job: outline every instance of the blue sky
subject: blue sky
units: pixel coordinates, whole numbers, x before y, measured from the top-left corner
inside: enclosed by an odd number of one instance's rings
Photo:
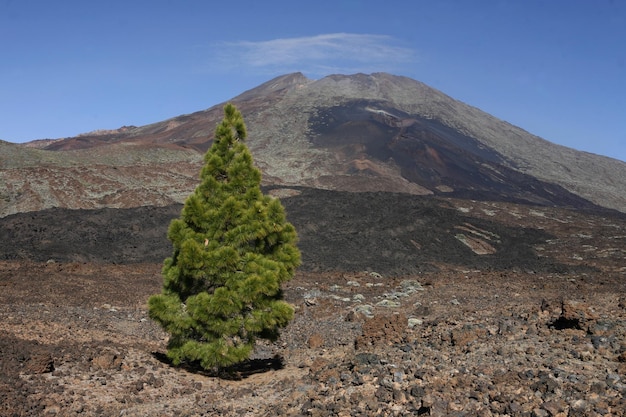
[[[113,129],[125,125],[142,125],[210,107],[281,74],[299,71],[315,79],[334,73],[385,72],[411,77],[553,142],[626,161],[626,0],[544,0],[372,1],[338,0],[296,1],[112,0],[95,2],[80,0],[0,0],[0,139],[19,142],[42,138],[66,137],[98,129]]]

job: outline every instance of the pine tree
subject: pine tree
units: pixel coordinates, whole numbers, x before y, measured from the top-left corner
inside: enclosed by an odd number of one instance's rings
[[[162,272],[164,280],[162,293],[149,298],[149,315],[170,334],[167,355],[175,365],[185,362],[198,362],[205,369],[214,369],[238,363],[249,358],[257,338],[276,340],[280,330],[293,318],[293,308],[282,299],[281,284],[292,278],[300,262],[300,253],[296,246],[297,236],[294,226],[287,222],[284,209],[279,200],[262,194],[260,187],[261,173],[254,165],[251,154],[245,143],[246,129],[241,113],[231,103],[224,107],[224,119],[216,128],[214,142],[205,155],[200,184],[185,202],[181,217],[172,221],[168,230],[168,237],[173,245],[173,255],[165,260]]]

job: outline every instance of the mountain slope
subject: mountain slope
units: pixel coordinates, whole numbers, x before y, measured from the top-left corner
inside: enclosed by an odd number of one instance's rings
[[[379,73],[374,75],[332,76],[304,84],[298,89],[293,89],[283,102],[308,110],[339,105],[355,100],[375,100],[406,113],[419,116],[424,119],[436,121],[478,141],[483,146],[501,155],[505,166],[543,181],[559,185],[571,192],[602,206],[626,211],[626,164],[613,159],[578,151],[551,143],[494,117],[474,107],[469,106],[421,83],[408,78]]]
[[[298,186],[347,191],[391,191],[421,195],[438,194],[466,198],[582,208],[606,207],[626,212],[626,164],[616,160],[577,151],[550,143],[414,80],[382,73],[331,76],[311,81],[298,72],[273,79],[232,99],[244,115],[249,132],[248,143],[267,185]],[[0,143],[0,215],[58,206],[70,208],[131,207],[146,205],[164,205],[182,201],[194,188],[203,153],[210,145],[214,128],[222,116],[222,104],[205,110],[140,127],[125,127],[112,131],[100,131],[56,141],[26,145]]]

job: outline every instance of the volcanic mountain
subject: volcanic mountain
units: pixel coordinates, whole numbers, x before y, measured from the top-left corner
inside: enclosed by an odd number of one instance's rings
[[[280,189],[276,193],[294,193],[294,186],[340,191],[388,191],[420,195],[443,195],[451,197],[580,208],[602,207],[626,212],[626,164],[613,159],[578,151],[551,143],[412,79],[383,73],[329,76],[319,80],[310,80],[298,72],[278,77],[240,95],[231,100],[243,113],[249,132],[248,144],[264,177],[264,185]],[[54,207],[71,208],[128,208],[142,206],[162,206],[182,202],[195,186],[204,151],[211,145],[213,130],[221,118],[223,103],[208,109],[140,127],[126,126],[116,130],[97,131],[66,139],[36,141],[25,144],[0,143],[0,216]]]

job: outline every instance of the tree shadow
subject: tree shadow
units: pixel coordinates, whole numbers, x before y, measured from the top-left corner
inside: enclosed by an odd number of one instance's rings
[[[240,363],[229,366],[212,369],[207,370],[201,367],[199,361],[189,362],[183,363],[177,366],[173,365],[171,361],[164,352],[153,352],[152,356],[159,361],[164,364],[186,370],[188,372],[214,378],[237,381],[250,377],[252,375],[283,369],[284,367],[284,361],[283,357],[277,354],[271,358],[259,359],[250,359]]]

